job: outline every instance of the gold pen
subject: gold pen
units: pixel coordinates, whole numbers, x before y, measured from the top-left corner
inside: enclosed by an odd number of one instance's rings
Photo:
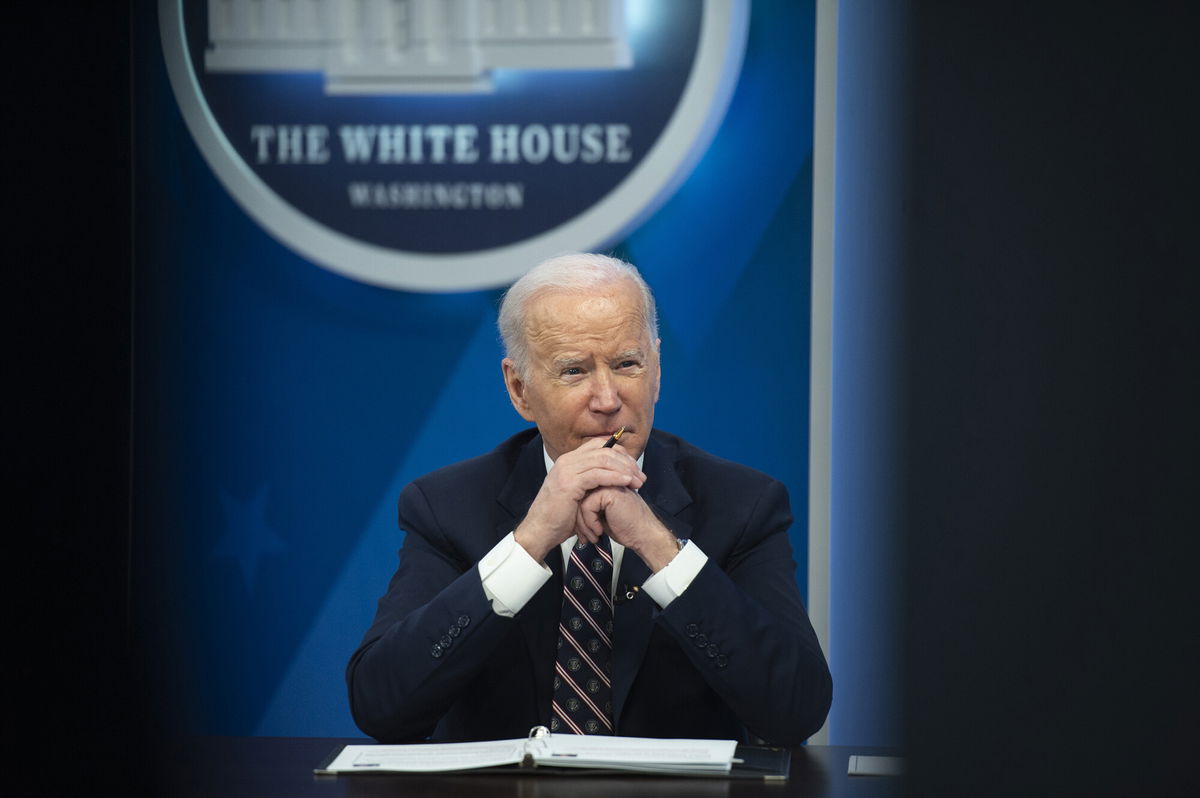
[[[611,435],[612,436],[603,444],[602,448],[612,448],[617,443],[627,427],[623,426]]]

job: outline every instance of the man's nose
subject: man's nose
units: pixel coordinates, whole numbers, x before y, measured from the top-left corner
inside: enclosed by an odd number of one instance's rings
[[[592,385],[592,392],[590,408],[593,412],[610,414],[620,410],[622,405],[614,376],[601,370],[595,375]]]

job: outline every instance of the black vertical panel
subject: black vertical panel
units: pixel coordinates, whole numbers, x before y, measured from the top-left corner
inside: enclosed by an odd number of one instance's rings
[[[125,3],[19,3],[5,9],[3,56],[7,78],[3,132],[5,275],[4,307],[6,367],[3,463],[9,510],[5,515],[6,663],[6,741],[13,766],[7,778],[9,792],[55,794],[82,784],[98,792],[118,787],[127,795],[141,776],[123,766],[140,728],[127,611],[128,558],[131,245],[130,178],[129,6]]]
[[[911,182],[907,454],[906,736],[913,757],[910,790],[921,795],[1177,794],[1197,779],[1190,761],[1197,741],[1197,605],[1200,478],[1195,416],[1200,409],[1195,178],[1195,16],[1182,4],[931,2],[912,5]]]

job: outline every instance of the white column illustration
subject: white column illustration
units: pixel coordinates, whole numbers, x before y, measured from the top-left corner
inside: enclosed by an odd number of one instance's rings
[[[337,4],[322,0],[208,0],[210,49],[206,53],[205,66],[209,72],[267,72],[320,71],[325,68],[329,53],[343,36],[335,14]]]
[[[541,69],[605,69],[626,68],[632,66],[632,55],[625,38],[624,2],[609,0],[480,0],[480,43],[484,52],[483,61],[490,68]]]
[[[632,66],[632,54],[626,38],[624,0],[209,0],[209,46],[204,64],[209,72],[323,72],[327,94],[483,93],[492,89],[489,71],[494,68],[552,70],[577,69],[620,69]]]

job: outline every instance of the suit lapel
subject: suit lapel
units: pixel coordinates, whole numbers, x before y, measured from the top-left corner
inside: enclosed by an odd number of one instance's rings
[[[497,496],[497,501],[507,512],[510,517],[502,522],[503,531],[498,538],[508,534],[512,529],[526,514],[546,475],[541,437],[536,433],[522,448],[518,454],[511,473],[504,487]]]
[[[652,573],[636,554],[628,550],[623,558],[618,584],[617,602],[614,609],[613,689],[614,723],[619,724],[622,711],[646,651],[653,628],[657,607],[649,596],[637,593],[633,599],[622,601],[622,595],[628,587],[641,586]],[[689,538],[691,527],[677,516],[692,501],[676,470],[677,451],[652,434],[648,441],[643,469],[647,475],[647,482],[639,493],[676,537]]]

